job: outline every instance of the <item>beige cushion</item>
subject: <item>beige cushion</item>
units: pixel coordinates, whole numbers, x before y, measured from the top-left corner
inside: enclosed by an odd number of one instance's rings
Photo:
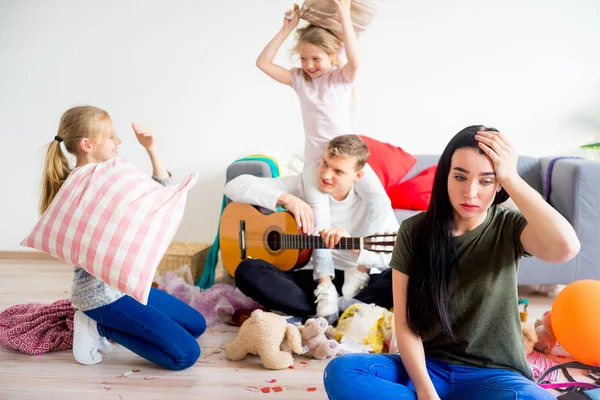
[[[300,18],[305,20],[314,25],[328,29],[334,33],[338,38],[342,39],[342,28],[336,10],[335,3],[330,0],[305,0],[300,10]],[[381,5],[382,0],[352,0],[351,16],[356,34],[360,35],[372,21]]]

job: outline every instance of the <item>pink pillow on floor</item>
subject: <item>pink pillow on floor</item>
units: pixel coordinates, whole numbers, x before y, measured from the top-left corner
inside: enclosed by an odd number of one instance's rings
[[[188,191],[195,183],[197,178],[195,174],[188,176],[178,185],[164,187],[136,169],[133,165],[120,157],[102,163],[86,165],[73,170],[30,234],[22,241],[21,245],[37,249],[69,263],[80,267],[109,285],[146,304],[155,271],[179,226],[183,215]]]

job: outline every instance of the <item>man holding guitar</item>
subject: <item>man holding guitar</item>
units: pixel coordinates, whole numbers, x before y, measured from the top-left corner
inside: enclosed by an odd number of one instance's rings
[[[368,226],[381,232],[396,232],[399,224],[391,208],[370,214],[378,221],[366,221],[368,203],[355,191],[354,183],[363,176],[363,169],[369,156],[367,145],[357,135],[343,135],[335,138],[330,142],[319,167],[319,190],[329,195],[332,226],[319,232],[320,238],[304,237],[308,243],[317,240],[332,251],[335,272],[321,271],[312,258],[303,269],[287,272],[264,260],[253,258],[243,259],[234,272],[237,286],[245,294],[270,309],[305,318],[315,315],[326,316],[338,313],[338,291],[341,290],[345,297],[390,308],[393,303],[391,273],[389,268],[390,254],[365,250],[362,237],[371,235],[377,232],[366,232]],[[294,216],[299,231],[306,235],[311,234],[314,227],[313,211],[305,201],[302,177],[298,175],[275,178],[261,178],[249,175],[242,175],[230,181],[225,188],[225,195],[233,201],[255,205],[274,211],[282,206]],[[343,243],[360,243],[361,247],[339,246]]]

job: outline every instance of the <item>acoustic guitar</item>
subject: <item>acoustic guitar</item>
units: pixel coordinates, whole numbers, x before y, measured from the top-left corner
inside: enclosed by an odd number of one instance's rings
[[[233,202],[227,205],[221,216],[219,238],[222,258],[225,269],[233,276],[240,262],[247,258],[261,259],[270,263],[284,272],[303,267],[308,263],[313,249],[323,249],[327,248],[320,236],[312,236],[300,234],[295,219],[289,211],[276,212],[269,214],[265,214],[258,210],[255,206],[243,203]],[[388,253],[392,252],[396,237],[396,232],[386,234],[376,234],[364,237],[341,238],[339,242],[334,248],[340,250],[366,250],[377,252]]]

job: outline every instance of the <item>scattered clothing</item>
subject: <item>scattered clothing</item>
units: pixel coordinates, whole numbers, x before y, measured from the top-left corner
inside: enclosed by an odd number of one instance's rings
[[[248,313],[256,309],[263,308],[260,304],[245,295],[239,290],[232,285],[226,284],[214,284],[208,289],[204,290],[196,286],[187,284],[183,278],[172,271],[165,271],[157,280],[159,289],[168,293],[189,305],[202,314],[206,320],[207,326],[211,326],[218,322],[229,322],[235,313],[241,311]]]
[[[73,344],[74,317],[75,309],[69,299],[62,299],[48,305],[37,303],[22,304],[13,306],[0,313],[0,343],[9,349],[32,355],[40,355],[47,352],[53,351],[70,350]]]

